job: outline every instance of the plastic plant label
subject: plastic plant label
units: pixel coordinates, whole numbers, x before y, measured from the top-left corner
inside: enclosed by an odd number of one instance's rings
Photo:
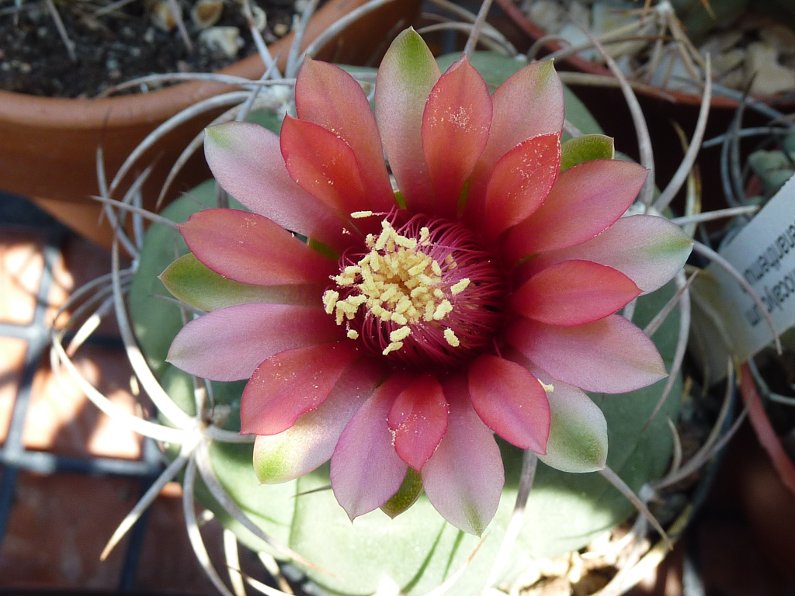
[[[707,276],[717,281],[713,298],[718,304],[723,324],[731,342],[730,351],[741,360],[745,360],[774,340],[774,334],[761,309],[762,304],[771,318],[777,335],[795,325],[795,176],[790,179],[755,217],[719,253],[732,264],[759,296],[761,304],[757,303],[741,284],[715,262],[707,268]]]

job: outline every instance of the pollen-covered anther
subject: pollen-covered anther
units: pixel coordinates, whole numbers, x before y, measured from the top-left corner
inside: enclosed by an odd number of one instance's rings
[[[400,235],[389,221],[385,220],[381,223],[381,232],[377,237],[371,234],[366,237],[365,244],[369,250],[356,261],[341,268],[340,273],[332,278],[338,289],[326,291],[322,297],[326,313],[335,315],[337,325],[352,321],[358,314],[374,317],[385,323],[399,325],[389,333],[389,342],[381,353],[385,355],[400,350],[412,333],[412,325],[422,322],[442,321],[455,309],[450,299],[468,285],[466,278],[455,283],[456,291],[443,289],[443,271],[456,262],[451,258],[443,259],[444,267],[423,250],[430,244],[430,231],[428,227],[421,227],[417,238]],[[445,335],[450,346],[456,347],[459,342],[451,330],[451,336]],[[356,212],[352,216],[368,217],[370,212]],[[348,338],[357,339],[361,333],[349,333]]]
[[[446,341],[449,345],[453,347],[457,347],[460,345],[460,341],[453,330],[449,328],[444,330],[443,335]]]
[[[466,289],[470,283],[470,279],[466,278],[462,278],[462,279],[450,287],[450,290],[453,295],[454,296],[458,295]]]
[[[339,298],[339,292],[332,290],[328,290],[323,294],[323,298],[324,309],[326,313],[330,315],[334,312],[336,304]]]
[[[400,350],[403,346],[403,340],[407,338],[411,333],[411,329],[407,326],[402,326],[390,333],[389,338],[390,342],[382,352],[383,355],[387,356],[390,352]]]
[[[391,332],[389,337],[391,341],[400,341],[407,338],[411,332],[410,328],[406,326],[403,326]]]
[[[386,356],[391,352],[400,350],[404,344],[400,340],[395,342],[390,342],[387,346],[382,352],[382,355]]]
[[[449,301],[445,299],[438,304],[434,310],[432,317],[434,321],[441,321],[454,309]]]

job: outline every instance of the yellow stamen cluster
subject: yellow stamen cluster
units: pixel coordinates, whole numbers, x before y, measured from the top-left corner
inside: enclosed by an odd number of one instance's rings
[[[389,333],[389,343],[383,351],[384,355],[402,349],[404,341],[412,334],[410,325],[422,322],[443,321],[453,310],[453,305],[443,290],[442,265],[419,248],[430,246],[430,230],[426,227],[421,228],[419,238],[409,238],[398,233],[388,221],[382,221],[382,230],[378,236],[369,233],[365,241],[368,252],[355,264],[347,266],[333,279],[339,288],[350,288],[356,290],[342,299],[338,290],[327,290],[322,297],[326,313],[333,315],[339,326],[355,318],[361,306],[383,322],[392,322],[398,326]],[[455,296],[464,291],[469,284],[469,279],[464,278],[449,288],[450,295]],[[457,347],[460,343],[452,329],[446,328],[442,334],[450,346]],[[455,269],[456,263],[449,254],[444,263],[447,269]],[[349,328],[347,335],[350,339],[358,339],[358,331]],[[367,217],[370,212],[357,212],[351,216]]]

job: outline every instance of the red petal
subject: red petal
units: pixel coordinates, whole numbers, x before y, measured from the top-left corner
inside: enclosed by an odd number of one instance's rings
[[[492,170],[499,159],[519,143],[536,136],[550,134],[560,135],[563,125],[564,105],[562,84],[551,62],[538,62],[524,67],[500,85],[492,96],[493,108],[493,118],[488,142],[474,170],[467,207],[467,218],[474,223],[481,222],[484,216],[486,186],[492,176]]]
[[[367,195],[360,173],[358,163],[351,147],[335,134],[316,124],[286,116],[281,129],[281,148],[287,170],[298,185],[344,217],[355,211],[368,210],[374,206]]]
[[[256,437],[253,456],[254,470],[261,483],[281,483],[296,479],[310,472],[329,460],[346,426],[362,405],[373,393],[384,374],[374,361],[359,361],[356,366],[348,368],[334,387],[329,396],[318,408],[301,416],[291,427],[275,435],[260,435]],[[392,449],[394,457],[399,460]]]
[[[582,260],[570,260],[553,265],[543,270],[524,283],[511,299],[511,306],[522,315],[548,324],[570,326],[593,322],[614,313],[640,294],[640,290],[634,282],[625,275],[613,268]]]
[[[614,223],[629,207],[637,195],[647,175],[646,170],[636,163],[614,160],[595,160],[578,165],[562,173],[542,206],[529,218],[512,229],[507,236],[506,246],[509,257],[516,260],[538,253],[575,245],[594,237]]]
[[[643,332],[626,319],[618,315],[612,315],[598,321],[584,325],[572,327],[552,326],[522,318],[512,324],[507,333],[507,341],[534,363],[555,378],[588,391],[597,391],[609,393],[621,393],[634,390],[651,384],[667,376],[664,364],[655,345]]]
[[[254,372],[244,390],[241,401],[241,432],[246,434],[269,435],[279,433],[290,427],[301,415],[318,407],[328,396],[342,374],[352,363],[359,354],[356,348],[347,342],[319,345],[282,352],[265,360]]]
[[[272,132],[258,125],[250,123],[231,122],[207,128],[205,136],[205,156],[215,178],[223,188],[252,211],[269,218],[285,228],[319,240],[333,247],[338,247],[341,239],[342,220],[332,210],[295,184],[285,168],[279,145],[279,137]]]
[[[395,206],[395,201],[385,164],[381,142],[370,105],[361,87],[349,73],[334,65],[306,57],[296,82],[296,106],[298,117],[303,120],[312,122],[336,134],[350,146],[357,160],[361,176],[373,206],[378,211],[387,211]]]
[[[330,477],[335,497],[351,519],[380,507],[398,490],[406,473],[407,465],[396,453],[392,443],[392,434],[386,422],[391,407],[398,394],[404,389],[409,380],[401,376],[394,376],[378,388],[371,397],[358,411],[344,430],[331,459]]]
[[[516,363],[494,356],[482,356],[470,365],[468,377],[470,397],[474,408],[484,423],[504,439],[522,449],[530,449],[540,454],[545,454],[550,430],[550,408],[548,399],[545,391],[539,382],[527,369]]]
[[[560,167],[560,142],[557,134],[551,134],[536,137],[526,140],[504,155],[495,166],[486,191],[486,231],[490,236],[495,237],[508,228],[517,224],[535,212],[548,195],[558,175]]]
[[[564,100],[562,84],[551,62],[538,62],[529,65],[514,74],[498,87],[493,96],[494,116],[488,146],[482,156],[482,161],[494,163],[503,155],[513,147],[526,139],[541,135],[554,134],[559,136],[563,127],[564,111]]]
[[[210,269],[230,279],[243,283],[265,286],[326,281],[334,268],[334,262],[322,256],[269,219],[253,213],[228,209],[207,209],[193,214],[186,223],[179,225],[180,231],[192,253]]]
[[[450,216],[455,214],[459,197],[465,183],[487,142],[492,115],[492,105],[487,86],[478,72],[463,58],[450,67],[440,78],[432,90],[423,113],[422,132],[423,150],[435,193],[435,204],[428,207],[429,212]]]
[[[389,413],[388,421],[390,429],[394,432],[394,445],[399,456],[414,469],[420,471],[426,462],[431,456],[444,435],[447,425],[448,406],[440,384],[433,376],[426,374],[412,380],[411,384],[398,395]]]

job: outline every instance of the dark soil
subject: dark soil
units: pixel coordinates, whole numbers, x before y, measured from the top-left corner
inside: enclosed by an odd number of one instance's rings
[[[116,84],[141,76],[156,73],[191,72],[212,72],[256,51],[239,2],[235,0],[223,0],[222,18],[213,26],[230,26],[239,28],[240,39],[237,55],[231,57],[210,48],[199,40],[201,30],[191,19],[191,8],[196,0],[177,0],[193,49],[189,52],[177,28],[166,32],[154,24],[155,2],[164,0],[132,0],[126,5],[108,14],[96,15],[98,9],[111,4],[112,0],[63,0],[54,2],[69,38],[74,44],[76,60],[71,59],[44,0],[23,0],[21,8],[15,8],[14,0],[0,0],[0,89],[41,96],[60,97],[91,97]],[[262,37],[269,43],[290,31],[297,0],[251,0],[264,10],[267,16],[267,25]]]

